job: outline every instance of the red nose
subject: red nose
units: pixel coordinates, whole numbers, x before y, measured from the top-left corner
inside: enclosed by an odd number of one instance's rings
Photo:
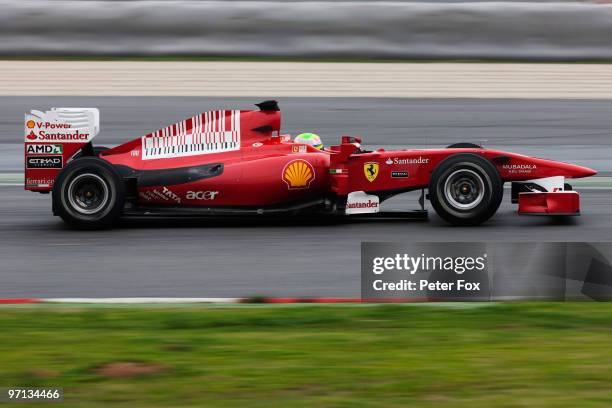
[[[569,174],[565,177],[576,178],[580,178],[593,176],[597,174],[597,171],[594,170],[587,167],[573,165],[572,164],[571,169],[568,169],[570,174]]]

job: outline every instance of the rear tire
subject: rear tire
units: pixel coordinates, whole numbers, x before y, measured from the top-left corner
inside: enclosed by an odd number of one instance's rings
[[[72,161],[61,171],[54,185],[53,192],[53,203],[54,213],[59,216],[68,224],[79,229],[100,229],[109,227],[121,214],[123,209],[125,192],[122,180],[120,176],[111,164],[99,158],[93,157],[84,157]]]
[[[434,171],[430,180],[429,189],[430,199],[433,207],[439,216],[453,225],[477,225],[487,220],[496,212],[500,205],[503,197],[503,183],[495,167],[487,160],[475,154],[465,153],[450,156],[439,164]]]

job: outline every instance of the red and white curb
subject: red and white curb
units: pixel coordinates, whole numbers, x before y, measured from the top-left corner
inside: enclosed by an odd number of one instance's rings
[[[332,297],[319,298],[301,297],[255,297],[233,298],[170,298],[148,297],[138,297],[134,298],[0,298],[0,304],[70,304],[196,304],[200,303],[205,304],[254,304],[258,303],[277,304],[303,304],[307,303],[314,304],[349,303],[402,303],[423,302],[435,300],[430,298],[412,298],[370,299],[354,298]]]

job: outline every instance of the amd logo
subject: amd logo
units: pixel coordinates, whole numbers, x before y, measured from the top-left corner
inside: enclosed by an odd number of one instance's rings
[[[56,155],[62,154],[62,144],[30,144],[26,146],[26,153],[35,155],[40,154],[52,154]]]
[[[186,199],[191,200],[214,200],[219,193],[218,191],[188,191],[186,195]]]

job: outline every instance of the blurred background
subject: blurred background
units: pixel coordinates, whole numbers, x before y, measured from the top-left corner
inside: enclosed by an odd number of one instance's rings
[[[612,35],[612,9],[602,1],[489,1],[483,0],[470,2],[434,0],[416,2],[364,0],[354,1],[239,1],[137,0],[126,1],[70,0],[35,0],[15,1],[3,0],[0,21],[2,39],[0,53],[9,56],[125,56],[286,57],[422,59],[438,59],[603,60],[612,58],[609,40]]]

